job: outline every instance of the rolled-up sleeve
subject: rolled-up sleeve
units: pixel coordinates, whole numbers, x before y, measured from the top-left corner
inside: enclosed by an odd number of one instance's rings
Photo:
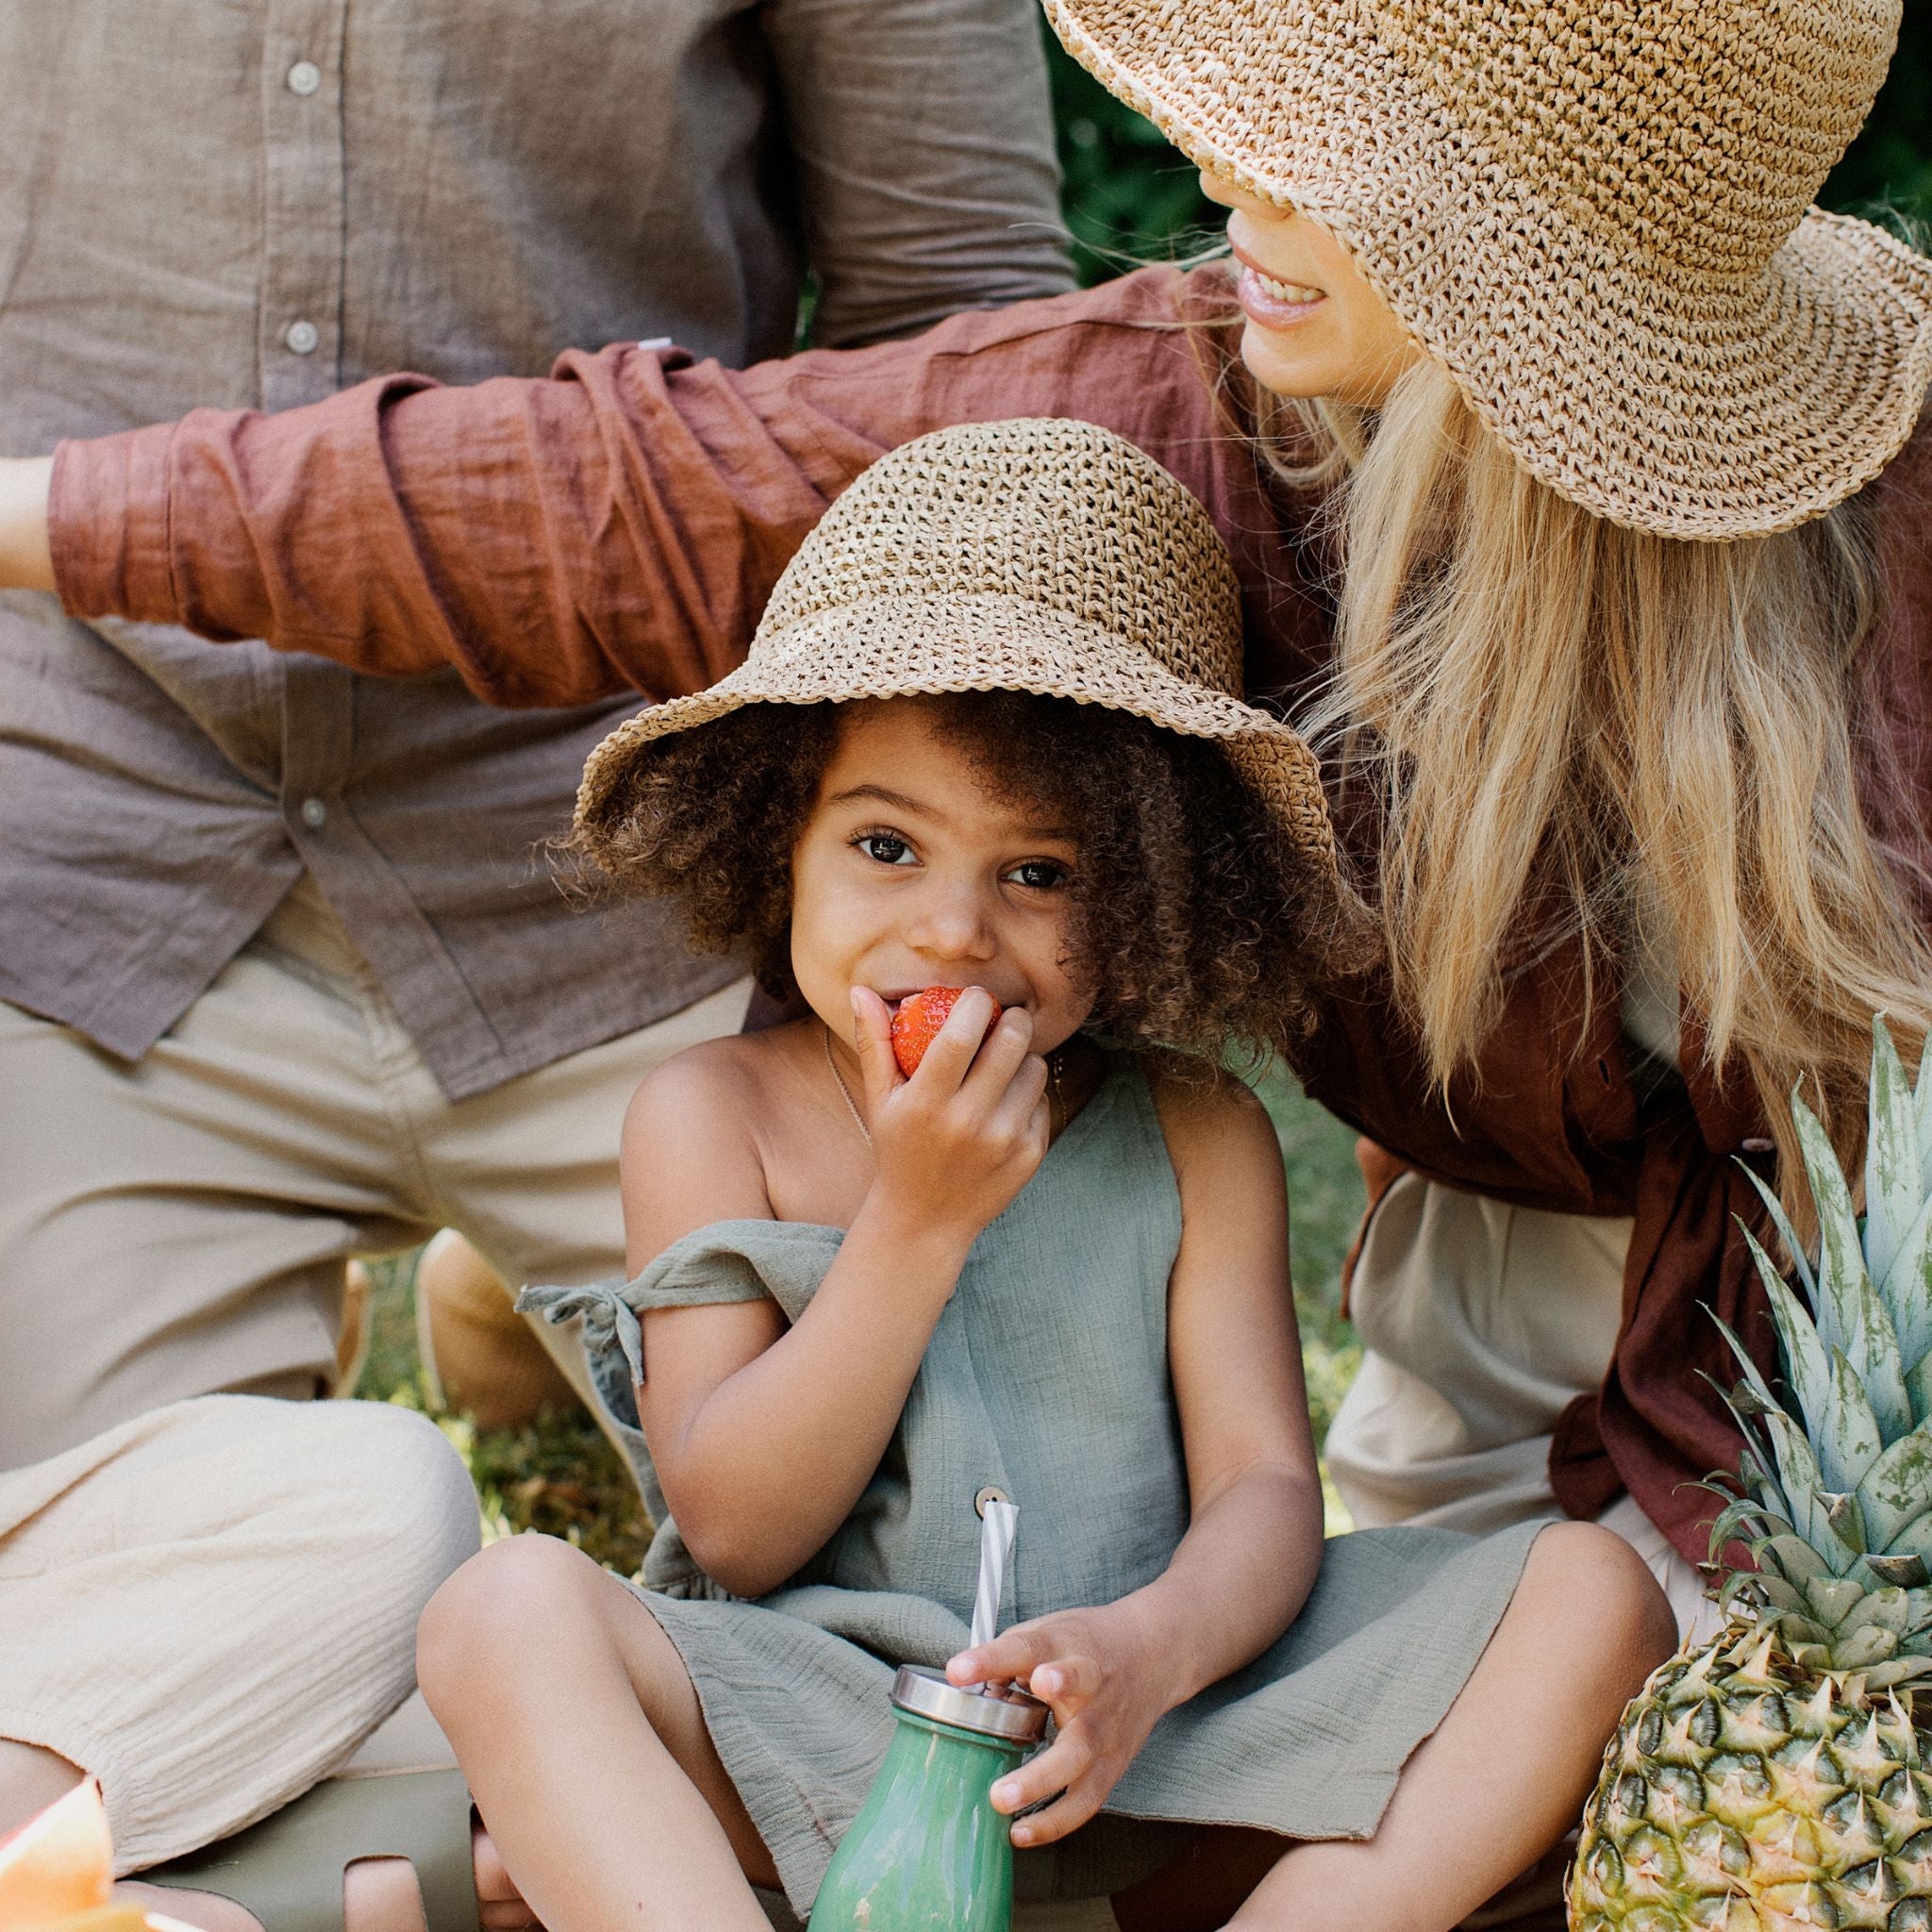
[[[769,0],[759,14],[777,71],[812,266],[820,280],[811,340],[825,346],[852,346],[922,329],[964,308],[997,306],[1063,292],[1074,285],[1059,211],[1059,182],[1040,16],[1035,0]]]
[[[1082,417],[1116,429],[1169,465],[1214,511],[1263,597],[1282,537],[1257,500],[1253,454],[1219,416],[1201,331],[1182,325],[1183,279],[1174,271],[1151,270],[1103,288],[998,311],[963,313],[917,340],[847,352],[818,351],[739,372],[632,344],[562,358],[552,376],[447,389],[409,376],[387,377],[283,414],[199,411],[175,424],[60,448],[50,510],[56,576],[70,611],[180,625],[216,641],[254,637],[380,675],[412,675],[454,665],[479,697],[508,707],[576,705],[632,688],[656,700],[702,688],[740,662],[776,575],[824,508],[879,453],[949,424],[1031,415]]]

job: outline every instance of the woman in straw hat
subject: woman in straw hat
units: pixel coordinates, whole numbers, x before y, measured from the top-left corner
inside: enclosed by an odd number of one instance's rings
[[[1321,733],[1344,867],[1382,925],[1381,958],[1319,1008],[1292,1060],[1311,1092],[1361,1129],[1374,1208],[1353,1265],[1352,1306],[1370,1352],[1329,1449],[1356,1519],[1491,1525],[1552,1508],[1610,1519],[1647,1548],[1690,1617],[1710,1507],[1695,1480],[1736,1460],[1736,1434],[1698,1371],[1729,1379],[1712,1309],[1770,1360],[1772,1338],[1736,1220],[1759,1215],[1739,1158],[1788,1175],[1784,1094],[1802,1076],[1824,1100],[1840,1145],[1857,1141],[1868,1016],[1879,1008],[1916,1043],[1928,1020],[1932,841],[1932,264],[1875,228],[1809,209],[1884,76],[1899,0],[1657,0],[1640,7],[1524,0],[1048,0],[1068,46],[1181,144],[1227,208],[1240,269],[1151,270],[1069,298],[952,321],[918,341],[733,373],[628,345],[565,360],[554,380],[454,391],[392,381],[279,419],[219,416],[63,449],[46,524],[47,465],[15,467],[0,548],[14,580],[58,586],[72,607],[270,639],[385,674],[459,666],[475,690],[507,703],[575,703],[629,684],[664,698],[729,671],[776,573],[824,507],[877,452],[948,422],[1065,413],[1124,432],[1195,490],[1228,540],[1243,587],[1248,687]]]
[[[642,711],[591,757],[575,841],[617,885],[673,898],[701,946],[751,955],[769,991],[802,1002],[799,1019],[690,1050],[644,1079],[625,1121],[623,1193],[632,1281],[528,1291],[524,1304],[583,1324],[606,1399],[625,1424],[657,1531],[638,1587],[620,1582],[565,1542],[527,1536],[491,1547],[444,1586],[424,1618],[418,1667],[514,1881],[550,1930],[763,1926],[747,1876],[807,1913],[886,1753],[894,1701],[935,1719],[1037,1738],[1046,1710],[948,1689],[1027,1684],[1058,1721],[1055,1740],[991,1786],[1025,1898],[1066,1904],[1114,1897],[1120,1924],[1307,1927],[1345,1909],[1356,1932],[1445,1929],[1548,1848],[1574,1817],[1620,1707],[1675,1635],[1662,1593],[1628,1545],[1597,1525],[1522,1524],[1485,1539],[1400,1527],[1328,1542],[1294,1337],[1281,1160],[1266,1114],[1217,1064],[1229,1039],[1280,1047],[1300,1032],[1337,903],[1334,854],[1315,760],[1290,727],[1241,702],[1240,593],[1203,507],[1141,450],[1087,423],[1037,419],[940,430],[882,457],[826,514],[781,576],[742,666],[707,691]],[[980,1622],[981,1509],[1019,1506],[1018,1557]],[[900,1880],[920,1905],[875,1900],[879,1926],[929,1922],[915,1871],[963,1826],[927,1810]]]

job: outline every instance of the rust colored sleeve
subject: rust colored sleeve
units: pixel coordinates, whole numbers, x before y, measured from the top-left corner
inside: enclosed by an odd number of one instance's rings
[[[633,688],[657,700],[704,687],[740,661],[774,578],[828,503],[885,448],[952,423],[1027,415],[1079,415],[1109,425],[1151,450],[1232,521],[1247,521],[1223,432],[1194,343],[1174,325],[1183,278],[1161,269],[1069,296],[958,316],[915,341],[797,357],[740,372],[629,345],[563,356],[551,376],[446,389],[409,375],[378,379],[283,415],[201,410],[172,425],[61,447],[49,511],[57,577],[70,611],[177,624],[217,641],[254,637],[373,673],[403,675],[455,664],[475,694],[501,706],[566,706]]]

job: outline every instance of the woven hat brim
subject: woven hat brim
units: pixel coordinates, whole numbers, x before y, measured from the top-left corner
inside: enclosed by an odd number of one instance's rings
[[[1573,502],[1617,524],[1664,536],[1711,541],[1773,533],[1816,517],[1875,477],[1913,433],[1932,384],[1932,262],[1871,225],[1813,210],[1760,275],[1717,278],[1673,269],[1513,177],[1457,127],[1449,111],[1389,65],[1347,9],[1284,5],[1271,14],[1269,58],[1224,61],[1239,14],[1234,0],[1198,0],[1159,8],[1131,0],[1044,0],[1069,53],[1203,166],[1269,203],[1310,213],[1331,227],[1408,330],[1447,367],[1472,407],[1526,471]],[[1328,80],[1335,35],[1354,35],[1377,84],[1342,99]]]
[[[1282,722],[1233,696],[1175,676],[1109,630],[1016,595],[989,593],[883,596],[824,610],[762,635],[751,658],[706,691],[647,708],[614,730],[590,756],[577,800],[575,829],[593,853],[623,814],[626,780],[660,741],[756,704],[799,705],[995,690],[1025,691],[1127,711],[1180,734],[1216,741],[1296,851],[1326,872],[1335,871],[1336,852],[1318,762],[1301,737]]]

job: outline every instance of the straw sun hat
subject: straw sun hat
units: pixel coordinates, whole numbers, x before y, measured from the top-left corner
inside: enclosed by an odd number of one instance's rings
[[[1332,229],[1410,332],[1449,369],[1472,407],[1529,473],[1589,510],[1641,530],[1701,540],[1770,533],[1818,515],[1871,480],[1910,435],[1932,377],[1932,264],[1875,227],[1808,208],[1870,108],[1895,43],[1901,0],[1044,0],[1064,44],[1112,92],[1149,117],[1196,162],[1263,200],[1311,214]]]
[[[866,469],[816,525],[776,583],[743,665],[704,691],[650,708],[619,727],[589,758],[576,806],[577,842],[594,858],[607,849],[632,805],[632,780],[658,742],[755,704],[796,704],[1005,689],[1063,697],[1130,712],[1177,733],[1216,741],[1295,848],[1327,870],[1335,855],[1316,759],[1291,728],[1241,701],[1242,633],[1237,580],[1225,548],[1201,503],[1158,463],[1113,433],[1076,420],[1017,420],[943,429],[903,445]]]

